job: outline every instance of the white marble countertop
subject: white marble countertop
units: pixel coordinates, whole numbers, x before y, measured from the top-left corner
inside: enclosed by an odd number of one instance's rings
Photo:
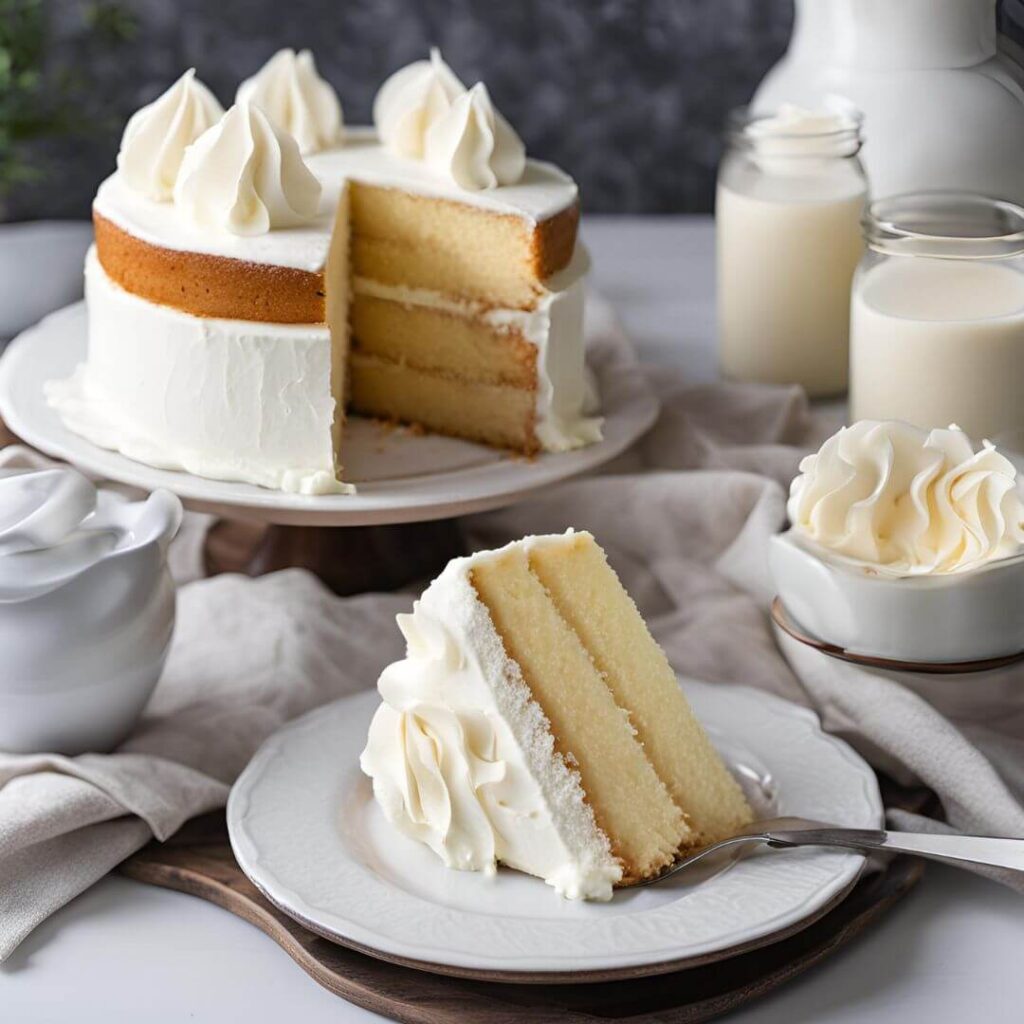
[[[145,1020],[147,1024],[297,1021],[307,1024],[359,1024],[383,1019],[347,1004],[315,985],[268,937],[232,915],[194,898],[110,876],[42,925],[0,970],[0,1021],[21,1024]],[[1018,1023],[1024,1015],[1024,974],[1017,969],[1024,942],[1024,902],[995,885],[955,870],[930,865],[922,884],[869,931],[826,962],[768,997],[727,1018],[737,1024],[838,1024],[978,1021],[990,1024]],[[593,252],[596,282],[614,303],[646,359],[683,363],[697,380],[714,376],[713,233],[710,218],[592,218],[587,219],[584,235]]]

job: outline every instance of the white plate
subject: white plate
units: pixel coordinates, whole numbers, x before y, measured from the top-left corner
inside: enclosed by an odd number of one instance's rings
[[[227,819],[234,853],[243,870],[270,901],[320,935],[373,955],[441,973],[501,975],[501,980],[561,980],[655,973],[762,943],[815,917],[851,888],[864,864],[859,854],[829,850],[763,851],[704,870],[698,867],[648,888],[618,890],[610,904],[565,901],[539,879],[502,868],[494,878],[447,869],[430,849],[397,833],[384,819],[356,762],[379,697],[370,690],[321,708],[286,726],[263,745],[236,783],[228,800]],[[872,769],[844,743],[824,733],[813,713],[753,689],[685,682],[684,689],[761,815],[802,815],[853,827],[879,827],[883,808]]]
[[[639,368],[629,340],[618,329],[602,331],[599,344],[588,351],[588,362],[596,377],[605,422],[604,441],[572,452],[544,454],[531,461],[469,442],[432,435],[419,436],[354,417],[347,426],[345,445],[346,479],[358,485],[356,495],[301,496],[249,485],[211,480],[186,473],[156,469],[101,448],[69,431],[44,399],[44,382],[69,376],[86,355],[86,316],[84,303],[77,303],[49,316],[13,341],[0,360],[0,414],[14,433],[39,450],[102,477],[145,489],[168,488],[192,507],[223,514],[244,514],[272,522],[300,525],[370,525],[439,519],[507,505],[538,489],[595,468],[619,454],[653,425],[659,406]],[[587,309],[607,325],[607,307],[596,309],[591,299]]]

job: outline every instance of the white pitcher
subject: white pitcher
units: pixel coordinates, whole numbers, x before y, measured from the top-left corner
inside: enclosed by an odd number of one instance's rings
[[[996,30],[996,0],[796,0],[796,20],[789,50],[758,87],[751,105],[755,111],[769,111],[787,101],[815,108],[828,93],[846,96],[859,106],[865,115],[863,158],[875,197],[928,189],[964,190],[1024,203],[1024,71],[1008,54]]]

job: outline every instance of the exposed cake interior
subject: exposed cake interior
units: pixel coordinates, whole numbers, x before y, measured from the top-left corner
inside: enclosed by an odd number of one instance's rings
[[[574,206],[545,224],[531,225],[515,215],[499,215],[462,203],[415,195],[354,180],[350,183],[353,284],[350,317],[353,346],[350,397],[353,410],[366,415],[417,424],[434,431],[532,453],[542,448],[544,426],[538,423],[538,395],[552,360],[545,360],[549,340],[564,349],[568,338],[581,335],[582,305],[578,287],[549,290],[546,279],[569,263],[575,242],[577,212]],[[582,376],[582,365],[574,365],[571,373]]]
[[[581,640],[618,705],[626,710],[647,756],[678,806],[684,808],[697,844],[704,845],[733,834],[750,819],[750,809],[735,779],[723,766],[708,737],[679,690],[678,680],[663,651],[654,641],[637,607],[608,563],[603,551],[590,534],[579,533],[552,541],[540,540],[530,548],[529,564],[557,610]]]
[[[330,389],[335,405],[331,436],[336,474],[340,480],[342,472],[341,444],[349,386],[348,375],[351,293],[351,257],[350,253],[351,197],[350,189],[344,183],[340,192],[327,260],[324,268],[325,298],[325,313],[331,341],[331,370]]]
[[[352,182],[353,257],[355,274],[389,284],[399,284],[483,301],[497,307],[532,309],[541,290],[539,283],[570,262],[575,241],[578,213],[574,206],[537,229],[512,214],[497,214],[459,202],[414,195],[397,189]]]
[[[618,705],[580,638],[560,614],[530,565],[528,552],[520,546],[476,566],[470,575],[473,585],[488,611],[508,655],[517,663],[532,694],[548,719],[557,750],[577,767],[585,794],[599,827],[608,835],[613,853],[623,863],[625,881],[649,878],[674,860],[677,851],[691,839],[691,833],[683,815],[654,770],[623,709]]]

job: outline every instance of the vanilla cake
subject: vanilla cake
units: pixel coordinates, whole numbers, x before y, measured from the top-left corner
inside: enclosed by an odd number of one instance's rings
[[[577,241],[578,191],[571,178],[555,166],[526,158],[522,144],[479,83],[468,90],[436,53],[393,74],[377,94],[374,129],[345,128],[335,91],[318,75],[309,52],[282,51],[239,88],[235,105],[226,112],[190,70],[157,100],[134,115],[125,131],[116,172],[101,184],[94,202],[95,245],[86,262],[89,355],[70,380],[50,383],[48,396],[72,430],[140,461],[211,477],[312,494],[350,490],[342,481],[344,409],[530,454],[574,448],[600,439],[600,420],[584,411],[583,282],[589,261]]]
[[[753,818],[746,800],[689,707],[670,665],[591,534],[570,531],[563,535],[530,537],[497,550],[453,560],[398,623],[407,641],[407,657],[383,670],[378,685],[383,702],[374,716],[360,763],[388,820],[404,833],[430,846],[449,867],[492,872],[498,863],[541,877],[568,898],[609,899],[613,889],[658,875],[684,851],[731,835]]]

